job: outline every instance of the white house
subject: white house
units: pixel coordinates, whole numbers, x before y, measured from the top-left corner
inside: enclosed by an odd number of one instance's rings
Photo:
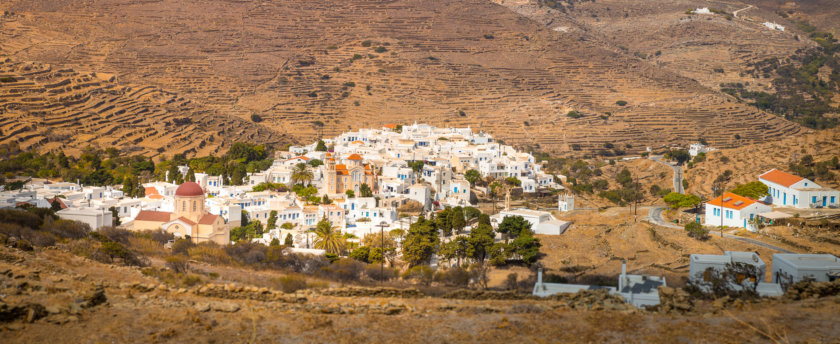
[[[82,222],[88,224],[90,228],[95,230],[104,227],[113,226],[113,213],[104,209],[97,209],[85,207],[78,208],[74,207],[72,208],[67,208],[56,212],[56,215],[63,219]]]
[[[624,298],[626,302],[630,303],[639,308],[658,305],[660,302],[658,287],[662,286],[666,286],[666,280],[664,276],[632,275],[628,275],[626,271],[626,261],[622,261],[622,271],[619,277],[617,293]]]
[[[756,230],[755,226],[749,222],[759,214],[769,212],[773,209],[772,208],[760,202],[728,192],[706,203],[705,216],[705,226],[717,226],[740,227],[753,231]]]
[[[405,196],[408,198],[416,201],[423,205],[425,210],[429,210],[432,204],[431,197],[431,191],[429,185],[416,184],[408,188],[408,194]]]
[[[764,200],[776,206],[786,206],[803,209],[812,208],[832,207],[833,208],[840,206],[840,192],[830,188],[825,188],[810,180],[775,169],[772,169],[758,177],[760,182],[768,186],[770,195]]]
[[[779,283],[786,287],[793,283],[805,280],[810,280],[818,282],[833,281],[840,278],[840,259],[830,254],[773,254],[773,262],[772,279],[774,283]]]

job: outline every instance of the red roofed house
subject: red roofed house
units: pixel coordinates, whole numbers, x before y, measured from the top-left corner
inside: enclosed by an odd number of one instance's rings
[[[367,184],[371,190],[376,190],[376,177],[373,172],[371,164],[363,164],[363,158],[357,154],[352,154],[346,158],[346,164],[337,164],[334,158],[329,154],[323,167],[324,171],[324,192],[327,194],[342,194],[349,190],[353,190],[356,195],[359,196],[359,190],[362,184]]]
[[[392,124],[386,124],[383,126],[383,130],[386,131],[395,131],[397,127],[397,124],[390,123]]]
[[[141,210],[135,218],[133,224],[133,230],[157,230],[162,229],[173,234],[177,237],[184,237],[188,236],[196,243],[211,241],[221,245],[227,245],[230,241],[230,234],[224,220],[221,216],[211,214],[205,210],[205,198],[204,191],[196,182],[185,182],[177,188],[174,198],[174,212],[165,212]]]
[[[805,178],[787,173],[776,169],[773,169],[759,176],[759,181],[768,186],[770,194],[766,201],[776,206],[787,206],[805,209],[809,208],[838,207],[838,202],[840,202],[840,192],[830,188],[825,188],[810,180]]]
[[[705,212],[705,226],[743,227],[751,231],[756,231],[756,227],[749,222],[759,214],[772,211],[771,207],[765,204],[752,199],[734,194],[726,191],[724,194],[706,203]]]

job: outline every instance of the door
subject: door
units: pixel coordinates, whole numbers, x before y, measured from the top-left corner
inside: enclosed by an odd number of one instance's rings
[[[823,196],[822,201],[823,201],[822,204],[824,208],[827,204],[827,197],[825,196]]]
[[[786,205],[786,193],[783,193],[783,205]]]

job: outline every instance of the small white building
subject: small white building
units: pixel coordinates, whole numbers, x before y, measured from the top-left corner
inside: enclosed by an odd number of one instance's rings
[[[750,221],[760,214],[772,211],[772,208],[760,202],[728,192],[706,203],[705,212],[705,226],[713,226],[741,227],[753,231],[758,230]]]
[[[77,221],[85,223],[89,225],[91,229],[95,230],[104,227],[108,227],[113,225],[113,214],[109,211],[105,209],[98,209],[86,207],[72,207],[55,212],[61,219]]]
[[[823,187],[808,179],[781,171],[776,169],[772,169],[758,177],[759,181],[768,186],[769,190],[769,196],[765,198],[765,202],[778,206],[792,207],[801,209],[830,207],[833,208],[840,206],[840,191]]]
[[[793,283],[805,280],[809,280],[819,282],[833,281],[840,278],[840,259],[830,254],[779,254],[773,254],[773,263],[772,278],[774,283],[779,283],[786,287]]]
[[[558,200],[558,210],[562,212],[566,212],[574,210],[574,196],[572,195],[559,195]]]

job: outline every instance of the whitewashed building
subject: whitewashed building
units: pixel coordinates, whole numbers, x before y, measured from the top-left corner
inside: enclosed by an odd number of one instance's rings
[[[830,207],[832,208],[840,206],[840,192],[834,189],[823,187],[816,183],[808,179],[781,171],[776,169],[772,169],[758,177],[759,181],[768,186],[769,190],[769,195],[764,201],[777,206],[792,207],[801,209]]]
[[[728,192],[724,194],[706,203],[705,212],[705,220],[704,225],[709,226],[742,227],[751,231],[755,231],[758,229],[750,222],[759,214],[772,211],[771,207],[760,202]]]

